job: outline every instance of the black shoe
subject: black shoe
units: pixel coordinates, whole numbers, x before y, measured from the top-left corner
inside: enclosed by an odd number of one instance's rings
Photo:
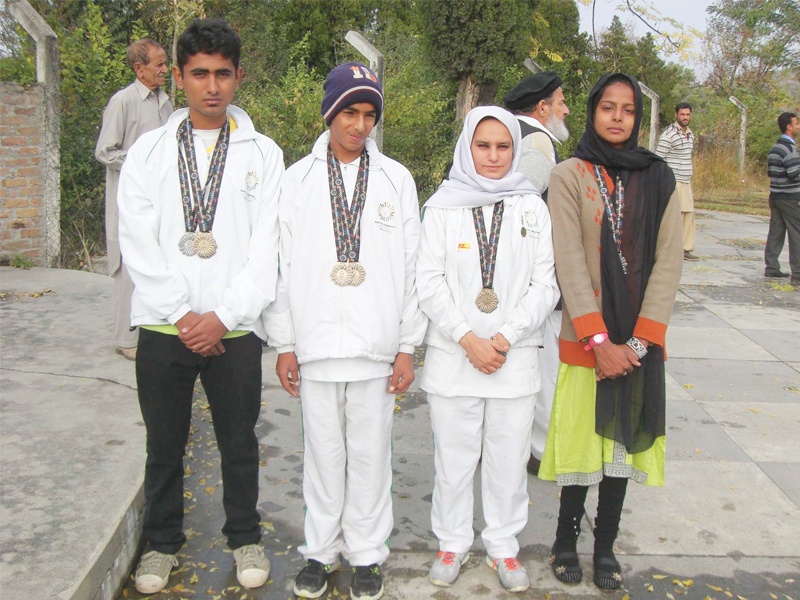
[[[322,596],[327,589],[327,578],[329,574],[339,569],[341,565],[338,560],[334,564],[325,565],[318,561],[312,559],[307,561],[305,566],[298,574],[295,580],[293,590],[294,594],[300,597],[313,599]]]
[[[382,597],[384,593],[384,588],[380,568],[376,563],[368,566],[356,566],[352,567],[352,578],[350,586],[350,594],[352,600],[376,600]]]
[[[553,572],[557,579],[563,583],[574,584],[581,582],[583,575],[582,570],[580,566],[577,552],[568,550],[557,550],[557,542],[551,550],[551,554],[549,558]]]
[[[697,261],[700,259],[699,258],[688,251],[684,251],[684,260],[689,261]]]
[[[617,590],[622,584],[623,579],[621,572],[621,567],[612,552],[611,556],[601,556],[595,555],[593,560],[594,566],[594,582],[596,586],[602,590]]]
[[[526,467],[527,472],[531,475],[537,475],[540,467],[540,460],[536,459],[533,455],[531,455]]]
[[[767,278],[785,278],[790,277],[790,274],[777,270],[766,269],[764,276]]]

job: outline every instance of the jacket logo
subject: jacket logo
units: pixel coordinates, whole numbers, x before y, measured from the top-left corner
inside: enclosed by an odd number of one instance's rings
[[[394,217],[394,208],[392,204],[388,202],[384,202],[378,206],[378,215],[381,221],[386,222],[391,221]]]
[[[251,192],[255,190],[259,183],[258,177],[255,171],[251,171],[246,174],[245,181],[245,186],[248,192]]]
[[[458,250],[470,250],[471,246],[470,243],[459,243],[458,246]]]
[[[525,211],[523,215],[523,220],[525,227],[526,227],[534,232],[538,232],[538,220],[534,209],[530,209]]]

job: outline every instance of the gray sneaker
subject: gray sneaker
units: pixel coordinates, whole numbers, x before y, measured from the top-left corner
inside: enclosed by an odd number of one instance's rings
[[[459,575],[460,569],[470,558],[470,553],[457,553],[440,551],[430,570],[429,577],[431,583],[438,586],[447,587],[451,586],[457,579]]]
[[[166,554],[154,550],[146,553],[142,556],[136,570],[135,577],[135,587],[138,592],[142,594],[154,594],[164,589],[168,582],[170,573],[173,568],[178,566],[178,562],[174,554]]]
[[[233,552],[237,568],[237,580],[244,587],[250,589],[259,587],[265,584],[268,578],[270,569],[270,562],[265,556],[262,548],[256,544],[250,544],[235,549]]]
[[[529,588],[529,579],[524,568],[516,558],[493,559],[487,555],[487,564],[493,569],[497,571],[501,585],[509,592],[523,592]]]

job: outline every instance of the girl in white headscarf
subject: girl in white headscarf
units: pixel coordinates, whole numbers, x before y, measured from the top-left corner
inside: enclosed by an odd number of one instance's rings
[[[526,463],[529,456],[535,396],[541,386],[538,358],[544,322],[558,301],[549,213],[538,192],[518,170],[521,135],[516,118],[499,107],[479,107],[469,112],[456,147],[450,176],[424,206],[421,243],[417,263],[417,284],[420,306],[430,321],[426,338],[428,344],[421,385],[428,394],[435,448],[435,482],[431,521],[441,549],[431,569],[430,578],[435,585],[449,586],[457,579],[461,565],[467,561],[473,540],[473,477],[480,458],[485,528],[482,533],[489,565],[497,571],[502,587],[515,593],[529,588],[528,576],[516,558],[520,546],[516,538],[527,522],[528,506]]]

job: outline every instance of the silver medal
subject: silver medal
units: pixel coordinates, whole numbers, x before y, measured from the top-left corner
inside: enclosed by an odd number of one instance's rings
[[[194,256],[196,253],[193,246],[195,238],[195,232],[185,232],[180,239],[178,245],[180,252],[184,255],[189,257]]]

